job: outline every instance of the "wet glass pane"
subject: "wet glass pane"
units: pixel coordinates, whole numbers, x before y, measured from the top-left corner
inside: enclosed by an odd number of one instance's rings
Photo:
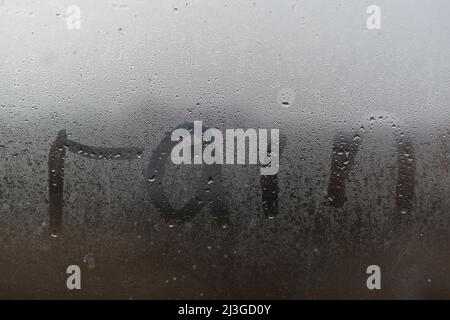
[[[449,298],[450,183],[450,117],[449,2],[444,0],[305,1],[107,0],[42,1],[0,0],[0,257],[0,298],[236,299],[401,298]]]

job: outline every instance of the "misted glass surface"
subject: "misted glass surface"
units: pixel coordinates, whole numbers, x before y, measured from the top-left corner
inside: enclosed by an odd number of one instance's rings
[[[104,0],[42,1],[0,0],[0,298],[84,298],[156,299],[276,298],[450,298],[450,199],[450,117],[449,2],[445,0],[223,1]],[[170,137],[175,129],[193,130],[195,121],[202,121],[203,129],[216,128],[225,135],[226,129],[279,129],[279,152],[268,151],[280,160],[276,174],[262,175],[263,163],[250,164],[250,145],[243,164],[175,164],[170,155],[176,144]],[[378,266],[382,273],[382,290],[368,290],[368,266]],[[68,267],[74,265],[80,267],[82,290],[68,289]]]

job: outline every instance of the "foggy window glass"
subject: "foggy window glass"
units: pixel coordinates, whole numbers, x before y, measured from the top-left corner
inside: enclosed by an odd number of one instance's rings
[[[449,85],[450,81],[448,0],[399,1],[287,0],[276,1],[136,0],[60,1],[0,0],[0,201],[0,298],[233,299],[317,299],[322,298],[387,299],[450,298],[450,279],[448,275],[450,228],[450,132]]]

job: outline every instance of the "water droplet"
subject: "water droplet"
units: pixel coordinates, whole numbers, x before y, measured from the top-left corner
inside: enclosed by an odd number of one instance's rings
[[[91,253],[87,253],[83,258],[83,263],[87,264],[89,270],[90,269],[94,269],[95,267],[95,259],[93,254]]]
[[[283,88],[278,91],[277,100],[280,105],[285,108],[290,107],[293,103],[295,100],[296,93],[294,89],[288,88]]]

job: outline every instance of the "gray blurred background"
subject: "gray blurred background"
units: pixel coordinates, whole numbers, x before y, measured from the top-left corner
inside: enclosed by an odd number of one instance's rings
[[[389,298],[450,298],[449,252],[450,184],[450,117],[449,2],[444,0],[304,1],[194,1],[132,0],[20,1],[0,0],[0,256],[0,298],[199,298],[339,298],[366,299]],[[168,224],[154,204],[143,173],[153,152],[165,135],[182,123],[196,120],[222,130],[229,128],[278,128],[287,137],[278,175],[279,214],[272,220],[262,214],[260,175],[257,166],[224,165],[220,198],[231,222],[225,227],[216,222],[208,205],[188,221]],[[142,158],[128,161],[92,160],[67,152],[65,163],[63,231],[56,237],[49,236],[48,154],[53,141],[60,130],[65,129],[70,139],[91,146],[145,148]],[[341,135],[364,135],[352,168],[348,170],[344,206],[330,205],[329,191],[335,137]],[[176,209],[192,199],[202,167],[167,164],[165,177],[159,183]],[[397,157],[408,157],[416,170],[409,192],[414,195],[408,212],[396,206],[398,166]],[[66,267],[74,263],[82,268],[82,291],[69,291],[66,287]],[[373,264],[382,268],[382,291],[369,291],[366,287],[366,267]],[[381,29],[369,30],[366,25],[369,5],[380,6]],[[69,5],[80,7],[80,29],[69,29]],[[415,154],[397,156],[396,142],[404,134]]]

